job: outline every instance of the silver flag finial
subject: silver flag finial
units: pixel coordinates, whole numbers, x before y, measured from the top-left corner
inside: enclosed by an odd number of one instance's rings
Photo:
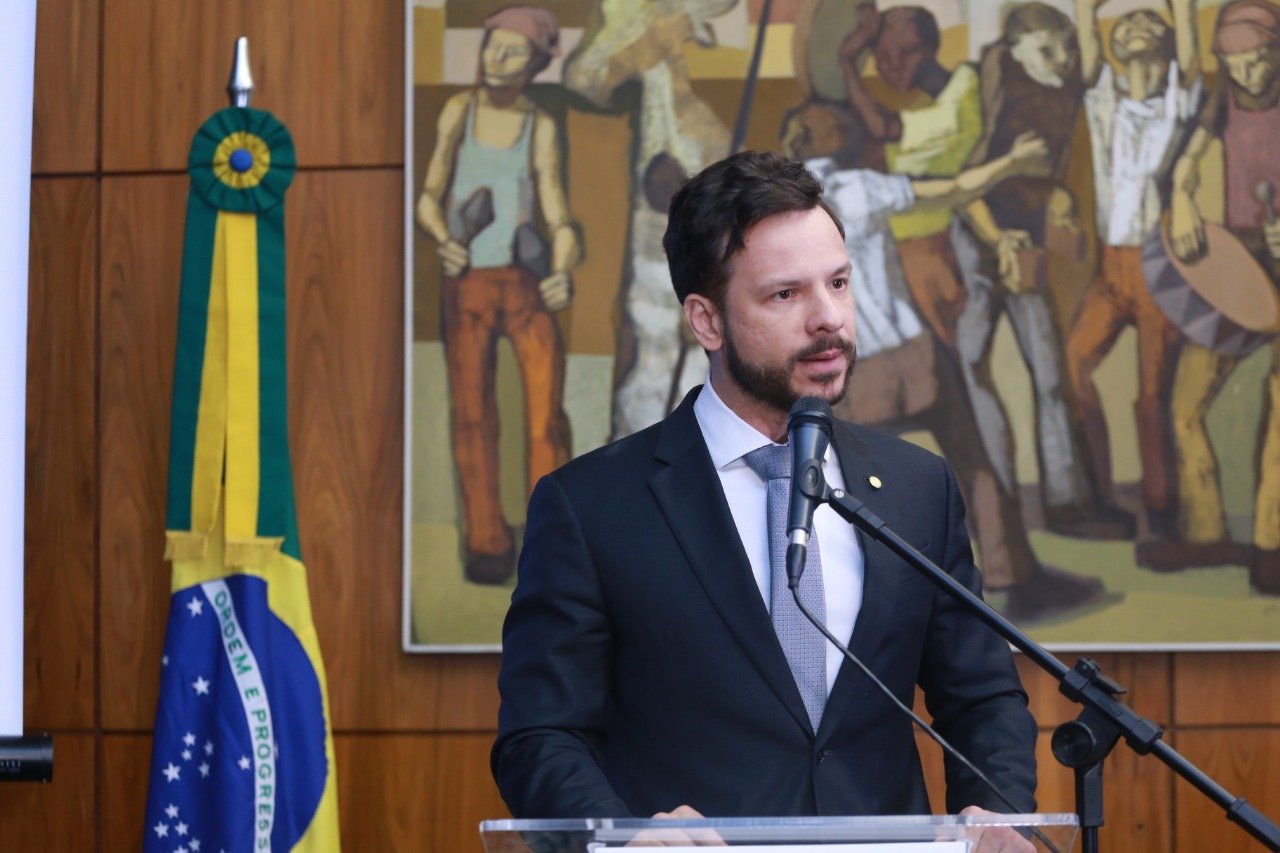
[[[248,107],[254,86],[249,64],[248,42],[247,37],[241,36],[236,41],[233,59],[233,64],[227,90],[232,107]]]

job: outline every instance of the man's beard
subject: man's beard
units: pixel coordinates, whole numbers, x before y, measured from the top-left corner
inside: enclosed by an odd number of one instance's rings
[[[734,344],[727,324],[724,333],[727,368],[734,381],[747,395],[777,410],[788,412],[801,395],[792,385],[792,375],[797,364],[802,360],[833,349],[838,349],[848,357],[848,363],[844,370],[843,380],[835,394],[823,397],[832,405],[841,401],[847,392],[856,362],[856,349],[853,343],[836,335],[825,336],[791,355],[782,363],[764,364],[745,361]]]

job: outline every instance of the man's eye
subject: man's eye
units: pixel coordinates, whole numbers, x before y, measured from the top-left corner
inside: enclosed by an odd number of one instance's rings
[[[838,278],[833,280],[832,287],[838,290],[846,289],[849,285],[849,280],[846,278]]]
[[[795,294],[795,290],[788,288],[779,291],[775,294],[775,298],[781,300],[790,300]]]

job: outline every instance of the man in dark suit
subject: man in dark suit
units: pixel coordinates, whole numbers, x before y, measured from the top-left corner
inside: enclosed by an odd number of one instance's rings
[[[746,152],[715,164],[688,182],[673,201],[665,244],[674,286],[691,330],[710,357],[710,378],[661,423],[571,462],[539,482],[532,496],[518,582],[504,630],[499,729],[491,764],[503,796],[516,817],[695,815],[727,816],[926,813],[930,810],[910,720],[836,651],[810,642],[816,629],[784,620],[795,605],[777,586],[763,482],[747,457],[786,441],[789,408],[801,395],[840,400],[854,365],[855,316],[842,226],[821,198],[822,185],[799,164],[778,155]],[[859,534],[823,506],[814,516],[815,556],[806,564],[828,624],[906,705],[920,684],[936,728],[990,776],[1017,810],[1034,811],[1035,728],[1007,646],[886,548]],[[980,591],[955,477],[943,460],[906,442],[838,421],[824,469],[829,482],[864,501],[910,542],[974,592]],[[1011,809],[964,767],[947,760],[947,809]]]

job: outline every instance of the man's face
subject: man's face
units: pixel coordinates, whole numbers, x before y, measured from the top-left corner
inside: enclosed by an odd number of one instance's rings
[[[1280,50],[1273,47],[1263,47],[1254,50],[1224,55],[1221,58],[1233,83],[1253,96],[1257,97],[1266,93],[1272,86],[1280,69]]]
[[[508,87],[520,82],[525,75],[534,55],[534,48],[528,38],[521,34],[510,30],[495,28],[488,33],[481,55],[481,61],[484,83],[492,87]]]
[[[830,105],[818,103],[809,103],[798,108],[788,119],[782,131],[781,148],[788,156],[803,161],[819,157],[835,157],[840,154],[852,161],[857,159],[860,148],[856,127],[848,114]]]
[[[785,413],[802,396],[817,396],[834,403],[843,398],[853,370],[855,318],[849,278],[850,266],[844,243],[834,223],[821,207],[807,211],[786,213],[764,219],[747,231],[744,248],[732,258],[732,270],[720,307],[723,342],[719,356],[730,383],[728,396],[750,405]]]
[[[1035,82],[1050,88],[1061,88],[1078,62],[1078,56],[1072,33],[1055,30],[1036,30],[1019,36],[1013,43],[1009,52]]]
[[[1113,51],[1119,61],[1125,62],[1132,58],[1145,59],[1149,61],[1162,61],[1159,57],[1170,35],[1170,28],[1159,15],[1147,8],[1126,14],[1117,23],[1111,38]]]
[[[872,49],[878,73],[887,84],[899,91],[908,91],[914,87],[916,75],[922,63],[931,57],[931,52],[921,39],[909,9],[896,8],[885,11],[881,30]]]

